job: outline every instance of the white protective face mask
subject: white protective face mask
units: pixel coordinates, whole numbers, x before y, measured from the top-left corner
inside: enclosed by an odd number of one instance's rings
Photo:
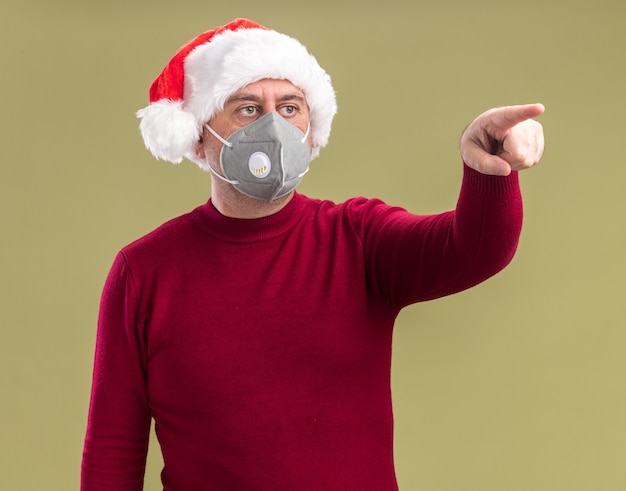
[[[209,170],[218,178],[233,185],[237,190],[250,197],[270,202],[293,191],[308,171],[311,158],[311,152],[307,139],[310,129],[310,123],[306,133],[304,133],[277,113],[270,112],[252,123],[233,132],[226,140],[221,137],[207,124],[207,128],[223,145],[220,155],[220,165],[223,176],[219,175],[209,165]]]

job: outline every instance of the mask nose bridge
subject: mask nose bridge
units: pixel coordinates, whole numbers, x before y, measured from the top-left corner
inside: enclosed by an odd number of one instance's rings
[[[259,130],[269,124],[275,124],[280,125],[284,123],[288,124],[300,131],[302,131],[294,125],[290,123],[277,112],[275,111],[271,111],[247,125],[232,132],[226,139],[220,136],[207,122],[205,126],[213,136],[217,138],[222,144],[228,147],[233,147],[233,143],[227,140],[239,132],[243,132],[246,136],[250,136],[254,132]],[[311,123],[309,119],[306,131],[300,142],[304,143],[307,139],[311,129]]]
[[[277,118],[284,119],[275,111],[271,111],[252,122],[232,132],[226,139],[221,136],[210,126],[208,122],[204,125],[212,135],[220,141],[224,145],[228,147],[233,147],[233,143],[228,140],[234,135],[241,132],[248,136],[252,133],[262,128],[268,124],[274,123],[279,120]]]
[[[291,131],[294,129],[301,133],[302,133],[302,130],[293,124],[288,121],[283,117],[276,111],[271,111],[264,115],[253,123],[243,128],[244,129],[250,126],[267,118],[268,121],[258,126],[258,129],[262,129],[265,125],[274,124],[277,126],[283,126]],[[309,117],[307,128],[300,140],[301,143],[304,143],[307,139],[309,135],[311,128],[311,123]],[[250,134],[246,132],[246,135]]]

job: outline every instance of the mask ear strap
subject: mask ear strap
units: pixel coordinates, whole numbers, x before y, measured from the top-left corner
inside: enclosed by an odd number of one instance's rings
[[[213,176],[214,176],[227,183],[235,185],[240,183],[236,180],[231,180],[217,173],[211,166],[212,165],[207,165],[207,167]],[[232,143],[225,140],[214,130],[207,124],[205,126],[213,136],[215,136],[220,142],[229,147],[231,147],[234,145]]]
[[[298,178],[302,178],[303,176],[309,172],[310,167],[308,165],[306,169],[306,170],[298,175]]]
[[[207,166],[209,170],[212,175],[227,183],[234,185],[239,184],[239,180],[231,180],[219,174],[209,165],[207,165]]]
[[[311,125],[309,120],[307,129],[305,134],[301,141],[301,143],[304,143],[307,139],[310,132]]]
[[[220,142],[229,147],[231,147],[234,145],[230,142],[229,142],[221,137],[217,132],[210,127],[207,122],[205,126],[213,136],[215,136]]]

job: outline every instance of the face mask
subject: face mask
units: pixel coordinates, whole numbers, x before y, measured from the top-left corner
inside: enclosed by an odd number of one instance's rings
[[[209,170],[220,179],[231,184],[242,193],[253,198],[270,202],[289,193],[294,190],[308,170],[311,154],[307,139],[311,124],[305,134],[274,111],[270,112],[252,123],[235,131],[225,140],[206,124],[207,128],[223,145],[220,155],[220,166],[224,176],[218,175],[209,165]]]

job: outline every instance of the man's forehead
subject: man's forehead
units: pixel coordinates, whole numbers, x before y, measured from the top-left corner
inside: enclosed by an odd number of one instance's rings
[[[228,97],[227,102],[242,100],[261,100],[269,97],[281,100],[305,100],[304,92],[288,80],[276,79],[264,79],[259,81],[251,83],[238,90]]]

